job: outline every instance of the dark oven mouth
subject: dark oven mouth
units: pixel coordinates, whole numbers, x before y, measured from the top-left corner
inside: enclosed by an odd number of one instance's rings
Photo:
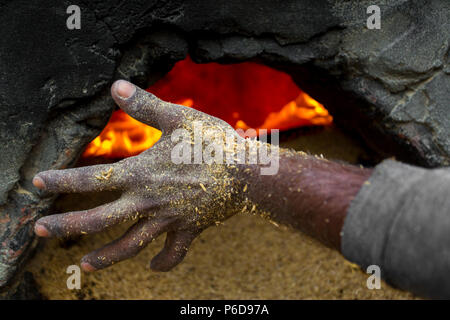
[[[275,129],[280,131],[281,145],[308,152],[355,163],[369,164],[369,159],[362,143],[343,132],[333,122],[333,117],[325,106],[310,96],[297,85],[288,73],[257,62],[245,62],[226,64],[220,64],[215,62],[205,63],[196,63],[188,56],[175,63],[171,70],[145,89],[154,94],[162,100],[196,109],[223,120],[240,132],[244,131],[247,137],[252,135],[270,140],[270,131]],[[88,144],[81,156],[81,164],[93,162],[112,161],[136,155],[152,146],[161,136],[161,131],[139,122],[116,107],[109,121],[99,135]],[[345,152],[337,152],[336,141],[340,148],[348,148],[360,149],[358,157],[343,156]],[[321,141],[331,137],[333,133],[341,138],[337,138],[327,146]]]

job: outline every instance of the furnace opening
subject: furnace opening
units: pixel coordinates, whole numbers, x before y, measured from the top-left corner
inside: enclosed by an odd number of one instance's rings
[[[333,119],[325,107],[300,89],[288,74],[261,64],[250,62],[225,65],[215,63],[197,64],[188,56],[184,60],[178,61],[168,74],[146,89],[163,100],[193,108],[222,119],[227,122],[236,129],[277,129],[284,131],[299,127],[312,126],[328,126],[332,124]],[[123,158],[136,155],[152,146],[162,136],[160,131],[135,120],[120,110],[116,110],[105,128],[87,147],[81,157],[85,158],[100,157],[114,159]]]

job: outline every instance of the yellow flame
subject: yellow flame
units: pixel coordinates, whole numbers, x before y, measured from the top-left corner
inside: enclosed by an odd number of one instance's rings
[[[83,157],[92,157],[123,158],[136,155],[153,146],[160,138],[162,134],[160,130],[146,125],[134,119],[121,110],[117,110],[113,115],[105,128],[87,147],[83,154]],[[288,103],[278,112],[273,112],[269,114],[263,123],[257,129],[278,129],[282,130],[305,125],[327,125],[332,123],[332,117],[324,107],[324,106],[305,93],[302,92],[296,99]],[[246,130],[250,128],[243,120],[238,120],[234,128]],[[189,107],[193,107],[195,102],[191,99],[185,99],[176,103]]]
[[[309,125],[328,125],[332,123],[333,118],[322,104],[312,98],[306,93],[302,92],[296,99],[287,104],[278,112],[273,112],[268,115],[263,124],[260,125],[257,129],[276,129],[283,130],[295,127]],[[244,121],[238,120],[236,123],[236,129],[241,129],[246,130],[250,128]]]

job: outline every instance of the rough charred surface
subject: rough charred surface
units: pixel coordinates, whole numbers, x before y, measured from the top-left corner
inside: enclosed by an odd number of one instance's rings
[[[361,137],[384,157],[394,155],[405,161],[429,167],[450,165],[450,118],[448,114],[450,91],[449,45],[450,31],[450,3],[446,0],[418,1],[284,1],[282,5],[272,1],[134,1],[80,1],[82,30],[67,30],[66,25],[68,1],[0,1],[0,136],[3,151],[0,162],[0,287],[7,287],[34,246],[32,228],[34,221],[47,211],[53,200],[37,193],[30,183],[31,177],[39,171],[71,166],[87,143],[97,135],[108,119],[115,105],[109,95],[109,85],[117,78],[129,79],[142,86],[155,81],[188,53],[198,62],[217,61],[227,63],[248,60],[260,61],[289,72],[300,87],[326,105],[340,126]],[[366,25],[366,7],[377,3],[381,8],[381,30],[367,30]]]
[[[325,32],[318,31],[306,39],[300,39],[294,31],[290,40],[280,38],[279,30],[267,28],[266,32],[249,35],[238,34],[206,37],[197,36],[194,57],[202,61],[234,61],[255,59],[282,69],[290,74],[300,87],[327,106],[341,127],[357,133],[371,146],[385,157],[393,155],[404,161],[430,167],[450,164],[450,118],[448,111],[450,80],[449,72],[450,4],[446,1],[413,2],[409,1],[391,1],[387,4],[380,4],[382,26],[380,30],[366,30],[366,7],[376,2],[367,1],[358,4],[340,1],[319,4],[320,0],[313,6],[318,6],[315,12],[310,7],[308,12],[329,27]],[[293,30],[303,30],[303,9],[296,12],[299,21],[291,25]]]

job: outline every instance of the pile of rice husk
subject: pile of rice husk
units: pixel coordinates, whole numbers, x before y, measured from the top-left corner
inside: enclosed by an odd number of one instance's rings
[[[262,218],[242,214],[229,219],[222,225],[208,229],[196,239],[184,261],[172,271],[163,274],[149,270],[149,261],[164,245],[164,237],[159,238],[134,258],[114,265],[107,269],[92,273],[82,273],[80,290],[68,290],[66,283],[69,276],[66,272],[68,265],[79,265],[82,256],[120,236],[130,224],[118,226],[96,235],[84,236],[76,240],[43,239],[39,250],[26,269],[32,272],[44,296],[49,299],[411,299],[415,298],[412,294],[395,289],[382,282],[380,290],[369,290],[365,284],[369,275],[346,260],[337,252],[296,231],[272,225]],[[354,163],[364,156],[364,151],[353,141],[334,128],[330,127],[310,135],[300,136],[288,142],[288,146],[334,159],[339,159]],[[117,195],[105,193],[72,195],[61,196],[55,204],[54,213],[90,208],[114,199]]]

